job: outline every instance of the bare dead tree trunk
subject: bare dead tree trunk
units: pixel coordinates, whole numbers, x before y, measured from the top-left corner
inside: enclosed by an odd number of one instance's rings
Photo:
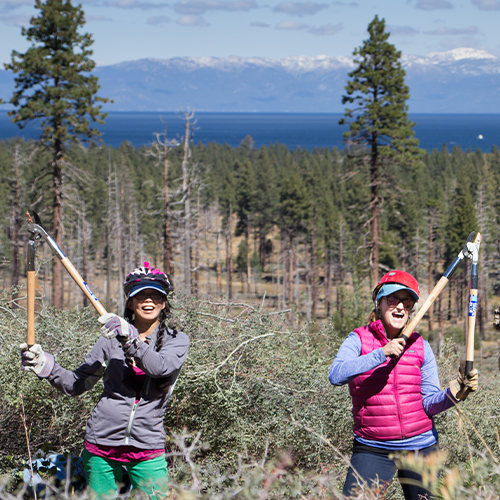
[[[276,284],[276,294],[278,302],[278,309],[285,309],[285,300],[284,269],[284,264],[283,233],[280,239],[280,248],[276,250],[276,267],[277,271]],[[282,299],[280,302],[280,290],[282,290]]]
[[[21,225],[20,202],[20,174],[19,170],[21,161],[19,150],[19,145],[16,145],[14,156],[14,193],[12,210],[12,214],[10,236],[10,240],[12,251],[12,266],[11,283],[12,287],[16,287],[19,283],[19,255],[20,237],[19,232]],[[12,296],[13,300],[17,298],[17,290]],[[17,307],[15,300],[12,304],[13,308]]]
[[[438,321],[439,325],[438,342],[438,346],[437,350],[439,359],[442,356],[444,344],[444,323],[443,318],[444,320],[443,301],[443,294],[438,295]]]
[[[316,220],[317,216],[315,212],[313,219],[312,235],[311,248],[311,262],[312,270],[311,297],[312,301],[311,310],[312,318],[316,320],[317,314],[317,285],[318,279],[317,258],[316,235]]]
[[[451,279],[451,283],[449,283],[448,292],[448,307],[447,320],[449,321],[451,320],[452,308],[451,310],[452,304],[452,290],[454,282],[453,277]]]
[[[195,223],[194,240],[194,246],[195,250],[194,261],[193,284],[193,291],[196,297],[198,296],[199,288],[199,277],[200,255],[200,230],[199,226],[200,212],[200,187],[197,191],[197,211]]]
[[[246,240],[247,240],[247,291],[250,296],[251,290],[251,249],[250,247],[251,239],[250,218],[248,214],[247,215]]]
[[[112,204],[112,180],[111,157],[111,151],[109,148],[108,155],[108,217],[106,229],[106,246],[107,250],[106,259],[106,310],[110,312],[112,307],[111,306],[111,272],[112,260],[111,256],[112,252],[111,240],[112,222],[111,210]]]
[[[174,275],[173,260],[173,256],[170,226],[170,217],[169,184],[168,178],[169,172],[168,145],[167,147],[167,128],[165,125],[164,140],[164,214],[164,242],[163,265],[166,273],[172,281]]]
[[[370,170],[371,209],[371,259],[372,271],[371,276],[372,282],[370,288],[373,288],[379,279],[379,202],[379,179],[378,150],[376,133],[374,134],[371,153]]]
[[[233,266],[232,247],[232,204],[230,205],[229,215],[227,220],[226,235],[226,278],[227,296],[230,301],[232,298],[232,270]]]
[[[287,254],[287,284],[288,288],[287,293],[287,297],[290,307],[293,303],[293,251],[292,247],[293,243],[291,235],[287,234],[287,246],[286,250]]]
[[[290,239],[288,234],[284,229],[281,233],[281,251],[282,271],[283,275],[282,284],[282,294],[283,304],[282,308],[286,309],[292,299],[291,292],[291,282],[292,278],[290,274],[290,259],[291,255],[290,248]]]
[[[61,248],[63,247],[63,206],[62,201],[63,197],[62,154],[62,143],[57,139],[54,146],[53,171],[53,217],[52,236],[57,245]],[[58,309],[63,309],[63,266],[58,258],[53,257],[52,262],[52,305]]]
[[[205,223],[203,224],[204,230],[204,248],[207,249],[209,248],[209,234],[211,234],[212,225],[213,219],[212,221],[213,214],[212,207],[209,207],[209,211],[205,213]],[[209,296],[211,294],[210,271],[210,261],[208,251],[206,254],[206,292]]]
[[[434,278],[434,262],[433,255],[434,251],[433,246],[434,233],[433,228],[433,222],[434,212],[431,208],[429,211],[429,229],[428,252],[428,293],[430,294],[433,288]],[[434,330],[433,307],[432,303],[428,310],[429,324],[429,330],[432,331]]]
[[[343,219],[341,215],[340,219],[339,230],[339,279],[340,283],[343,283],[344,277],[343,252],[344,254],[343,247],[343,242],[344,244],[343,235]]]
[[[325,271],[324,269],[325,277],[324,276],[325,284],[325,308],[326,316],[329,317],[331,316],[332,284],[331,276],[332,262],[332,253],[330,248],[327,245],[325,248]]]
[[[115,168],[115,181],[116,185],[115,192],[115,212],[117,231],[117,245],[118,267],[118,275],[119,283],[124,283],[123,258],[123,230],[120,206],[120,202],[123,198],[123,183],[118,184],[118,177]],[[119,310],[121,315],[123,313],[125,304],[122,291],[119,288]],[[122,158],[122,168],[123,166],[123,156]]]
[[[292,303],[295,303],[298,312],[300,309],[299,280],[299,243],[294,241],[295,245],[290,246],[291,253],[290,256],[290,261],[292,264],[291,272],[292,277],[295,277],[295,291]]]
[[[305,302],[306,316],[307,321],[310,322],[312,318],[312,290],[311,275],[312,273],[311,268],[311,264],[309,256],[310,247],[306,244],[305,258],[304,262],[305,268],[305,272],[304,276],[306,296]]]
[[[418,283],[419,279],[419,227],[417,224],[416,231],[415,258],[415,274],[414,276]]]
[[[216,265],[217,283],[217,291],[221,292],[221,274],[222,276],[221,267],[221,257],[220,253],[221,241],[220,243],[221,235],[221,231],[218,226],[217,229],[216,250],[217,261]]]
[[[185,291],[189,296],[192,292],[192,288],[191,235],[191,181],[188,169],[188,162],[190,155],[190,150],[189,146],[191,131],[191,121],[194,115],[193,113],[188,112],[183,113],[185,122],[185,129],[182,166],[182,185],[184,204],[184,281]]]
[[[488,283],[488,278],[489,274],[486,262],[480,272],[481,274],[481,293],[480,302],[481,306],[479,311],[480,317],[479,327],[480,335],[481,340],[485,341],[485,326],[488,321],[488,315],[489,303],[488,292],[489,288]]]
[[[262,231],[259,231],[258,240],[259,258],[262,268],[263,271],[265,271],[266,265],[266,235],[262,234]]]
[[[82,237],[82,277],[85,282],[87,282],[88,270],[87,244],[87,239],[86,216],[85,205],[82,200],[81,207],[81,215]],[[83,297],[83,307],[88,307],[88,300],[86,295],[82,293]]]
[[[407,258],[406,253],[406,241],[404,238],[402,242],[401,256],[402,266],[402,270],[406,272],[406,262]]]

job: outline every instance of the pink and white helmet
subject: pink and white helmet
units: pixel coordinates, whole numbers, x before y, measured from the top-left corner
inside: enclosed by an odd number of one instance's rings
[[[124,292],[127,298],[129,298],[146,289],[154,289],[159,291],[166,296],[173,290],[172,284],[169,280],[168,275],[159,270],[160,269],[150,267],[149,262],[144,262],[143,266],[135,269],[128,274],[123,285]]]

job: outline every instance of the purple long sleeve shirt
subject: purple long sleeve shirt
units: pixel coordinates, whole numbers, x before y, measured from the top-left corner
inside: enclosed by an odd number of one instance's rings
[[[329,370],[329,379],[332,385],[340,386],[345,384],[358,375],[374,368],[385,362],[387,359],[381,347],[365,355],[361,355],[361,341],[356,333],[351,332],[341,346]],[[424,411],[431,417],[454,406],[458,402],[453,397],[449,389],[441,390],[435,357],[429,343],[424,339],[424,362],[421,369],[422,377],[421,385]],[[368,440],[355,436],[356,440],[367,445],[389,449],[398,449],[413,450],[425,448],[436,443],[438,436],[434,426],[433,429],[417,436],[400,440],[382,441]]]

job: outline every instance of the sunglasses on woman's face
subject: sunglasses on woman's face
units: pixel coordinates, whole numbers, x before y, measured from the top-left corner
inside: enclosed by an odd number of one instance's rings
[[[392,295],[387,297],[386,296],[388,306],[392,308],[395,307],[401,303],[402,303],[404,308],[408,310],[412,309],[414,305],[414,300],[410,298],[403,298]]]
[[[154,291],[142,291],[133,296],[133,297],[139,301],[143,301],[149,298],[154,301],[160,301],[163,297],[163,296],[160,292]]]

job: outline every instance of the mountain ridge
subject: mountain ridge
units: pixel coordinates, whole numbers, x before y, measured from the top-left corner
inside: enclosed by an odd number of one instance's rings
[[[119,111],[172,111],[189,107],[197,111],[272,112],[343,112],[341,97],[350,72],[355,66],[354,57],[318,55],[314,56],[291,56],[281,59],[271,59],[260,57],[176,57],[168,59],[147,58],[96,67],[94,74],[98,77],[101,88],[99,95],[113,99],[114,103],[105,105],[103,109]],[[426,56],[402,55],[401,62],[407,73],[406,82],[410,88],[411,97],[409,101],[410,113],[500,113],[500,103],[497,97],[497,90],[500,86],[500,59],[486,51],[468,48],[459,48],[444,52],[432,52]],[[0,97],[8,101],[14,87],[12,74],[0,70]]]

